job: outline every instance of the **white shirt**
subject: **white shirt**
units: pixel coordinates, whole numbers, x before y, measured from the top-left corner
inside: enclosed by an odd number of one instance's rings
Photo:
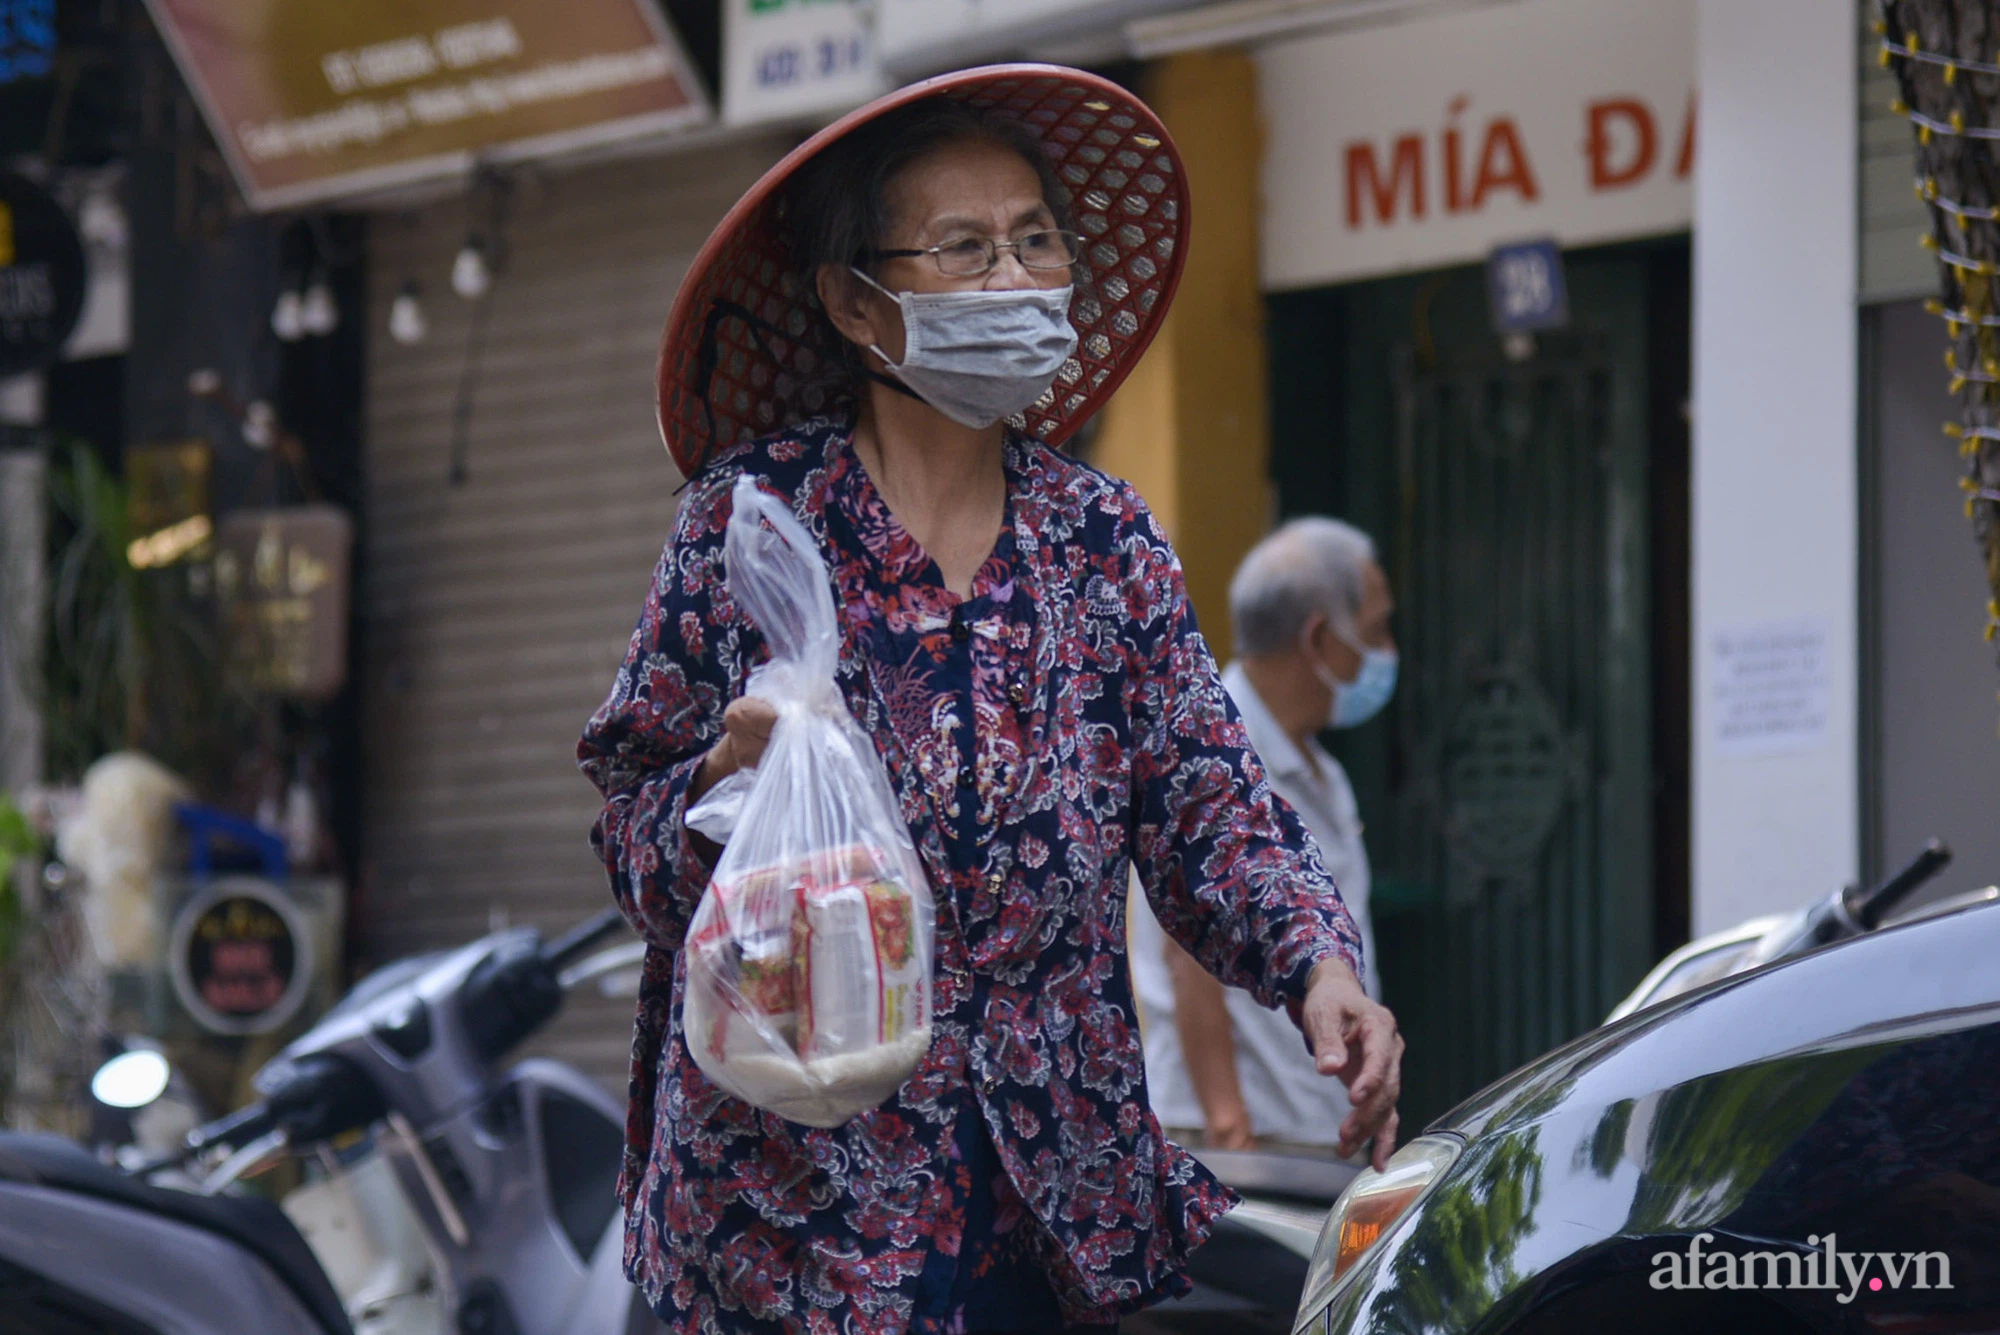
[[[1306,741],[1319,772],[1271,714],[1240,665],[1232,664],[1222,676],[1275,792],[1297,811],[1363,937],[1365,989],[1379,1000],[1380,985],[1367,906],[1370,876],[1356,799],[1342,767],[1315,739]],[[1296,1026],[1284,1012],[1263,1009],[1244,991],[1225,988],[1225,1003],[1231,1022],[1239,1081],[1254,1134],[1302,1144],[1333,1145],[1352,1105],[1340,1080],[1319,1074]],[[1129,916],[1131,977],[1143,1018],[1146,1070],[1153,1111],[1165,1126],[1200,1127],[1206,1123],[1184,1059],[1175,1019],[1174,992],[1164,953],[1167,939],[1143,892],[1133,894]]]

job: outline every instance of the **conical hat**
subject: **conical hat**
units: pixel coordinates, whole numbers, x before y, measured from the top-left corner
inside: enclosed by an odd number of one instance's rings
[[[890,111],[927,97],[946,96],[1015,116],[1040,139],[1061,182],[1072,224],[1083,238],[1083,272],[1069,316],[1079,335],[1078,349],[1047,394],[1012,422],[1052,445],[1059,445],[1108,400],[1154,337],[1170,303],[1184,263],[1189,215],[1187,183],[1179,155],[1159,118],[1129,91],[1099,76],[1055,65],[1009,64],[960,71],[907,86],[849,114],[789,153],[751,188],[710,235],[679,289],[667,324],[657,370],[657,405],[661,435],[683,476],[692,476],[730,445],[799,421],[827,406],[811,401],[821,364],[814,297],[798,276],[776,225],[777,199],[794,172],[830,144]]]

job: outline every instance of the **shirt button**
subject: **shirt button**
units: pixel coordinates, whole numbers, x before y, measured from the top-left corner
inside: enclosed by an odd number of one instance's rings
[[[955,641],[962,643],[968,640],[970,635],[970,627],[961,612],[955,612],[952,619],[951,634]]]
[[[1007,694],[1011,703],[1018,708],[1025,705],[1027,697],[1026,688],[1017,680],[1009,684]]]
[[[980,1079],[980,1085],[983,1091],[989,1095],[997,1091],[999,1080],[997,1076],[988,1074]]]

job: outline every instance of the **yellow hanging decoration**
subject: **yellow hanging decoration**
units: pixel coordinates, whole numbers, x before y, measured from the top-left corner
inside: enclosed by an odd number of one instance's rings
[[[1950,382],[1948,389],[1949,394],[1955,396],[1961,392],[1967,383],[1966,379],[1962,376],[1954,376]]]
[[[1965,428],[1957,422],[1946,422],[1942,428],[1944,435],[1956,439],[1963,438],[1965,434]]]
[[[1965,122],[1962,111],[1955,109],[1951,113],[1949,119],[1953,134],[1964,134]]]
[[[1895,115],[1908,115],[1910,108],[1901,98],[1897,97],[1892,99],[1888,105],[1889,110]]]
[[[1950,86],[1954,85],[1957,73],[1957,68],[1955,64],[1948,63],[1944,66],[1943,79],[1944,84]]]
[[[1927,298],[1924,303],[1924,308],[1926,312],[1934,316],[1942,316],[1946,312],[1942,300],[1935,298]]]

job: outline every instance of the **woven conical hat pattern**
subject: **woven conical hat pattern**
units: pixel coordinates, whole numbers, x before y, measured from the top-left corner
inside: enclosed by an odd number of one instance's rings
[[[808,159],[859,126],[912,101],[942,95],[1013,116],[1035,133],[1050,158],[1084,251],[1070,316],[1079,346],[1044,397],[1011,422],[1052,445],[1060,445],[1108,399],[1154,337],[1174,294],[1185,259],[1190,204],[1182,162],[1160,120],[1130,92],[1101,77],[1055,65],[1006,65],[963,71],[909,86],[861,108],[816,135],[765,174],[712,233],[680,287],[668,322],[657,371],[658,413],[662,437],[683,476],[691,476],[729,447],[826,410],[814,298],[794,270],[775,223],[776,202],[784,184]]]

